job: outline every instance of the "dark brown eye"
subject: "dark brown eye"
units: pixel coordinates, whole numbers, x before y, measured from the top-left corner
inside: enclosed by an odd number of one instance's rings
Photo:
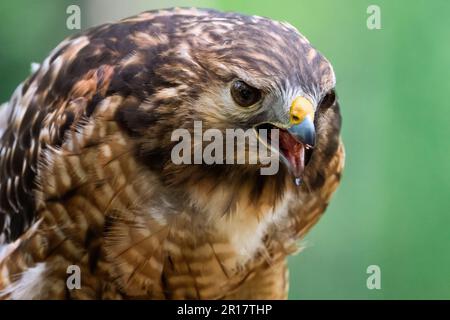
[[[240,80],[236,80],[238,81],[233,82],[231,86],[231,94],[235,102],[239,105],[243,107],[248,107],[258,102],[261,98],[261,91],[251,86]]]
[[[325,109],[326,109],[332,106],[335,102],[336,98],[336,94],[334,89],[332,90],[330,90],[322,99],[320,103],[320,107],[318,108]]]

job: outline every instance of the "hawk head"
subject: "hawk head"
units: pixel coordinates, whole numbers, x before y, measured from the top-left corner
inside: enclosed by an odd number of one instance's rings
[[[271,181],[276,183],[275,189],[283,190],[286,177],[297,184],[306,177],[305,166],[315,153],[326,151],[330,144],[336,147],[340,120],[335,100],[335,76],[331,65],[293,26],[261,17],[219,12],[211,10],[180,10],[176,15],[158,15],[149,20],[152,26],[147,26],[155,37],[147,45],[138,33],[130,40],[144,44],[123,63],[122,78],[133,73],[131,84],[134,92],[142,92],[144,102],[137,107],[123,108],[118,113],[118,120],[141,141],[139,152],[145,163],[161,172],[166,182],[179,185],[187,181],[210,179],[225,181],[233,179],[257,181],[259,185]],[[183,127],[194,136],[195,121],[200,122],[203,133],[209,129],[219,130],[226,138],[226,129],[241,129],[247,133],[250,128],[257,137],[261,129],[279,129],[278,147],[273,147],[269,138],[259,140],[279,155],[281,166],[274,176],[258,177],[262,163],[239,165],[219,165],[215,163],[194,162],[195,155],[188,155],[192,162],[201,165],[175,164],[170,159],[175,143],[171,133]],[[246,147],[246,159],[257,149]],[[226,142],[224,138],[222,152],[226,158]],[[208,144],[203,142],[202,151]]]

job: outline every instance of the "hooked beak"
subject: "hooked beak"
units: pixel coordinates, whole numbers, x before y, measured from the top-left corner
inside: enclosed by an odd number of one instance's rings
[[[304,169],[311,156],[312,150],[315,144],[316,136],[314,124],[314,110],[313,105],[308,98],[300,96],[293,100],[290,109],[290,121],[288,126],[279,127],[275,125],[279,130],[279,152],[282,157],[282,159],[294,177],[294,181],[297,186],[301,184],[301,177],[304,171]]]
[[[300,96],[295,99],[292,104],[290,110],[290,119],[291,127],[286,130],[296,139],[307,147],[314,147],[316,137],[314,123],[314,110],[311,102],[306,98]]]

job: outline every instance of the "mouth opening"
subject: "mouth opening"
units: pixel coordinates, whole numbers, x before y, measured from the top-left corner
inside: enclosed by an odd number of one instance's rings
[[[263,123],[254,127],[259,139],[265,144],[279,152],[281,159],[295,178],[296,185],[300,183],[300,179],[305,169],[311,158],[314,149],[310,146],[305,144],[298,140],[284,128],[279,127],[270,123]],[[279,129],[279,135],[278,148],[272,147],[271,129]],[[263,139],[259,134],[259,130],[266,129],[267,131],[267,138]]]

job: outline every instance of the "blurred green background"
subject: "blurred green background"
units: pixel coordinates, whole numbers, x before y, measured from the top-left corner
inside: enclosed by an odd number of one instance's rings
[[[66,7],[77,3],[81,9],[81,28],[131,15],[147,9],[176,6],[200,6],[260,15],[289,22],[298,28],[335,66],[344,121],[343,134],[347,152],[346,169],[342,184],[326,214],[304,241],[306,248],[301,254],[290,258],[290,299],[405,299],[409,298],[450,299],[450,143],[450,104],[448,100],[450,89],[450,1],[391,1],[387,0],[243,1],[218,0],[202,1],[38,1],[0,1],[0,101],[8,100],[14,89],[29,74],[30,62],[41,62],[51,49],[73,31],[66,28]],[[366,8],[372,4],[380,6],[382,30],[368,30]],[[378,265],[381,269],[381,290],[368,290],[366,286],[368,265]]]

